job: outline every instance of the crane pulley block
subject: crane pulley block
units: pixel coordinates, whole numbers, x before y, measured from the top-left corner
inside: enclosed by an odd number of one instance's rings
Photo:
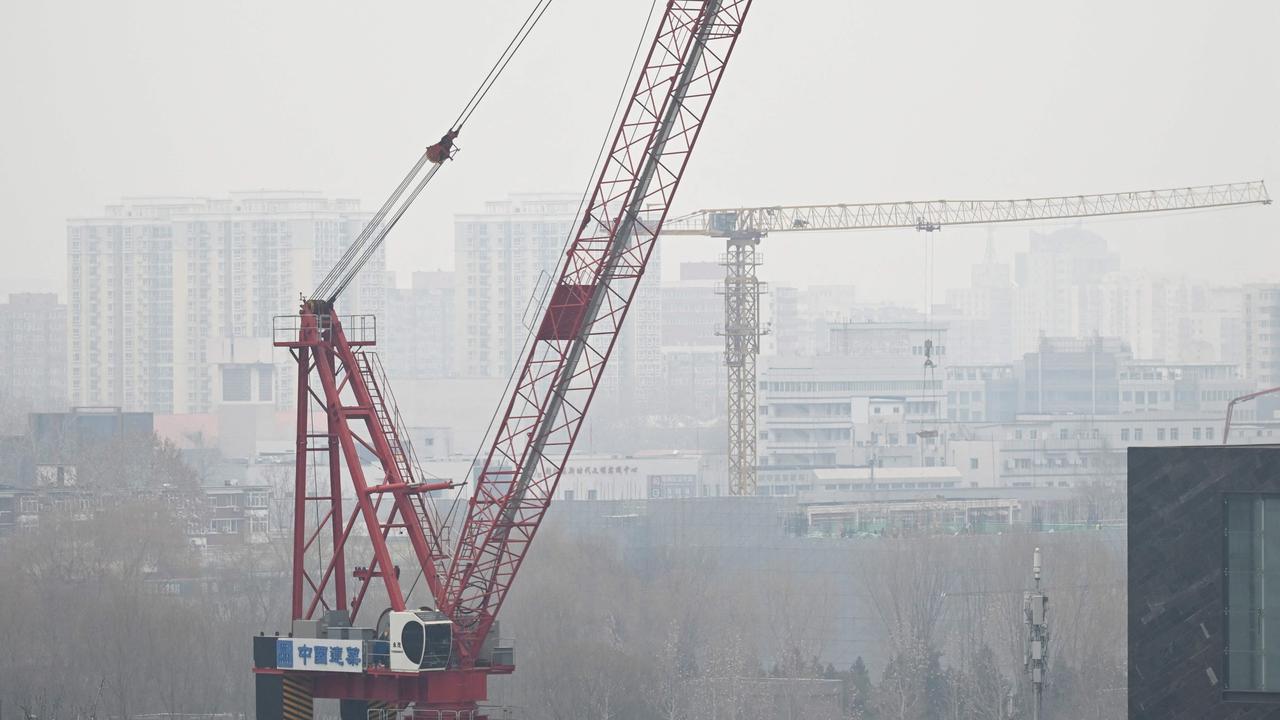
[[[454,141],[457,137],[459,133],[459,129],[451,129],[441,137],[440,141],[430,146],[426,150],[426,154],[427,158],[431,163],[440,164],[446,160],[451,159],[456,151]]]

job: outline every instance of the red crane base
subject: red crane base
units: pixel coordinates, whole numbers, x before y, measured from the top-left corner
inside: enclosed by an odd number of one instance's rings
[[[416,673],[401,673],[378,669],[360,673],[310,672],[286,671],[273,668],[255,668],[257,716],[259,720],[312,720],[313,698],[342,699],[344,720],[347,714],[359,715],[357,720],[368,720],[368,709],[385,708],[390,711],[413,705],[412,716],[426,720],[485,720],[479,712],[479,703],[487,698],[487,675],[496,672],[509,672],[510,668],[494,668]]]

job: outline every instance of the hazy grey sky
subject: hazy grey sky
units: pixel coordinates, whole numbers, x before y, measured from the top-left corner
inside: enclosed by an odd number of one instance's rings
[[[1011,0],[757,0],[677,201],[676,211],[719,205],[1024,196],[1113,191],[1265,178],[1280,196],[1280,1],[1088,0],[1054,4]],[[526,0],[447,2],[243,2],[6,0],[0,4],[0,222],[6,259],[0,266],[0,292],[64,288],[65,217],[93,213],[122,194],[223,194],[232,189],[306,188],[378,204],[424,147],[439,136],[532,3]],[[388,241],[391,261],[398,269],[452,267],[452,216],[512,191],[582,190],[649,4],[648,0],[558,0],[460,139],[463,150]],[[1280,210],[1272,208],[1094,225],[1131,264],[1225,281],[1280,278]],[[834,237],[775,237],[766,242],[766,277],[805,282],[853,282],[865,293],[920,301],[920,239],[913,231]],[[938,287],[962,282],[987,233],[950,229],[938,237]],[[664,245],[664,265],[717,255],[716,242],[683,240]],[[1026,229],[1005,228],[995,234],[1005,255],[1025,243]]]

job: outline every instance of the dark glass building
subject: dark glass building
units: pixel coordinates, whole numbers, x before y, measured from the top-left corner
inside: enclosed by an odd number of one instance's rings
[[[1190,447],[1130,448],[1128,457],[1129,501],[1128,633],[1130,719],[1175,720],[1280,718],[1280,446],[1202,446]]]

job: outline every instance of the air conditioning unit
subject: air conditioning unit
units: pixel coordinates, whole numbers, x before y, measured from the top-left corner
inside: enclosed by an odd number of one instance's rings
[[[390,643],[389,664],[391,671],[414,672],[444,670],[449,666],[452,649],[452,622],[441,613],[430,610],[390,612],[388,639]]]

